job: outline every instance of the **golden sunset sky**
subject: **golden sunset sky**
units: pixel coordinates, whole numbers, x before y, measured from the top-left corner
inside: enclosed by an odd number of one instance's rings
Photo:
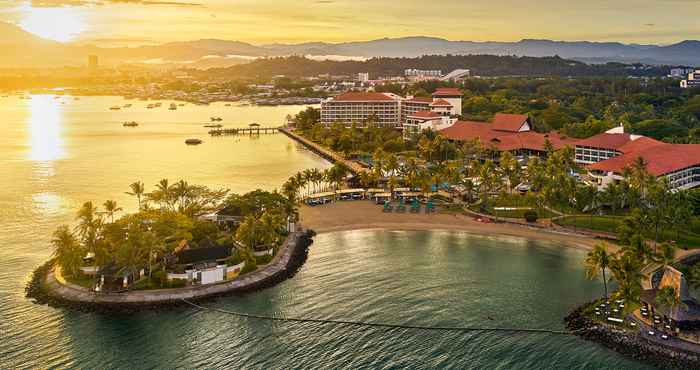
[[[700,39],[700,0],[598,0],[576,1],[550,0],[392,0],[298,0],[294,1],[266,0],[1,0],[0,5],[0,20],[13,23],[32,33],[55,40],[84,42],[107,46],[120,45],[135,45],[207,38],[216,38],[257,43],[321,41],[334,42],[367,40],[385,37],[432,36],[456,40],[491,41],[515,41],[525,38],[543,38],[560,40],[620,41],[628,43],[672,43],[687,39]]]

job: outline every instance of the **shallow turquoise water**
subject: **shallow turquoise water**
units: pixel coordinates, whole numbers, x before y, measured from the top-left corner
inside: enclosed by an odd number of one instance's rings
[[[224,116],[226,122],[279,121],[299,107],[187,107],[176,112],[147,110],[137,101],[132,111],[110,112],[108,106],[127,103],[118,98],[84,98],[78,101],[36,97],[30,103],[13,98],[0,99],[0,115],[5,134],[0,139],[0,337],[0,369],[37,368],[123,369],[218,368],[394,368],[555,369],[642,368],[640,364],[573,336],[479,332],[456,333],[268,322],[188,309],[121,315],[88,314],[36,305],[24,298],[24,287],[31,270],[49,258],[51,231],[61,223],[70,223],[81,201],[115,199],[127,210],[135,208],[135,201],[123,193],[130,182],[140,179],[150,185],[162,177],[185,176],[189,182],[228,187],[239,193],[259,187],[273,189],[298,169],[329,166],[327,162],[297,147],[282,135],[208,140],[201,125],[212,115]],[[358,231],[319,235],[303,268],[295,277],[271,289],[241,297],[224,298],[206,305],[237,311],[272,315],[435,326],[473,326],[563,329],[562,318],[572,307],[601,294],[600,283],[585,281],[581,263],[585,253],[560,246],[512,238],[488,238],[459,233]],[[187,148],[182,141],[191,136],[205,137],[205,145]],[[144,124],[134,131],[122,128],[120,122],[135,119]]]

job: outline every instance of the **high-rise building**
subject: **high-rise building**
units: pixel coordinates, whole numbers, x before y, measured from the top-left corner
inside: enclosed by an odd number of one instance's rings
[[[357,76],[357,81],[362,82],[360,83],[365,83],[369,81],[369,73],[358,73]]]
[[[97,70],[99,66],[98,57],[97,55],[89,55],[88,58],[88,68],[91,70]]]

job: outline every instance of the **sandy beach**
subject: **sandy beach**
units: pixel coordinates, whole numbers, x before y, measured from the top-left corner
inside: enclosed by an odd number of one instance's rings
[[[479,222],[468,216],[448,214],[402,213],[383,213],[382,207],[368,201],[342,201],[334,203],[315,207],[304,206],[300,207],[301,222],[305,227],[310,228],[319,233],[364,229],[409,230],[435,230],[460,231],[485,235],[502,235],[549,241],[576,248],[589,249],[601,241],[593,238],[557,230],[544,230],[539,228],[500,223],[485,223]]]

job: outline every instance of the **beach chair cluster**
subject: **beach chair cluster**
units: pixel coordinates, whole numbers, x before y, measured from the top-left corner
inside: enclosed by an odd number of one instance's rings
[[[305,203],[310,206],[314,206],[321,205],[338,201],[342,201],[359,200],[366,199],[366,195],[367,191],[364,189],[340,189],[340,190],[328,192],[323,192],[309,195],[305,199]]]
[[[422,208],[426,214],[435,213],[435,208],[432,200],[427,200],[425,207],[422,206],[421,203],[417,197],[415,197],[408,201],[404,198],[399,198],[398,203],[395,208],[390,200],[385,200],[383,203],[383,211],[388,213],[392,212],[401,213],[406,213],[407,211],[411,213],[420,213]],[[410,208],[408,206],[410,202]]]

